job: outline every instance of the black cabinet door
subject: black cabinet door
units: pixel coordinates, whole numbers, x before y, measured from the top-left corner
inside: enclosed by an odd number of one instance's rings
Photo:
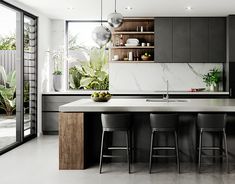
[[[161,17],[159,18],[155,18],[155,29],[155,51],[155,62],[172,62],[172,18],[166,18]]]
[[[213,18],[209,18],[209,62],[214,63],[219,63],[226,62],[226,18],[220,17],[217,17]]]
[[[190,18],[185,18],[181,17],[183,18],[173,18],[173,62],[175,63],[190,62]]]
[[[229,28],[228,33],[229,49],[229,62],[235,62],[235,16],[233,15],[231,16],[229,16],[228,21],[228,30]]]
[[[209,24],[208,18],[191,18],[191,62],[196,63],[204,63],[209,61],[209,28],[208,30]]]

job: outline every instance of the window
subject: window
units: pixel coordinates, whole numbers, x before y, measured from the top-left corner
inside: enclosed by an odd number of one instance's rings
[[[92,39],[92,32],[94,28],[100,25],[99,21],[92,21],[83,22],[85,21],[80,22],[76,21],[77,22],[67,22],[67,32],[68,66],[68,89],[73,90],[108,90],[109,86],[108,63],[108,51],[104,48],[99,48],[96,43]]]

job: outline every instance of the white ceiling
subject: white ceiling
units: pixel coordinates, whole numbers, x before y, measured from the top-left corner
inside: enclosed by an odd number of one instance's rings
[[[121,13],[125,16],[225,16],[229,14],[235,14],[235,0],[117,0],[117,11]],[[38,10],[53,19],[66,19],[89,20],[95,20],[100,19],[100,0],[14,0]],[[103,16],[106,20],[107,15],[113,11],[114,11],[114,0],[103,0]],[[125,10],[126,6],[131,6],[133,9],[130,11]],[[185,9],[188,5],[192,7],[190,11]],[[75,9],[68,10],[71,6]]]

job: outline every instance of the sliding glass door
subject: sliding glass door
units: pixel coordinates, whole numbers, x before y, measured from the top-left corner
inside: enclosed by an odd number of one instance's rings
[[[20,144],[28,139],[36,136],[37,114],[37,39],[37,18],[19,9],[4,2],[0,2],[0,154]]]

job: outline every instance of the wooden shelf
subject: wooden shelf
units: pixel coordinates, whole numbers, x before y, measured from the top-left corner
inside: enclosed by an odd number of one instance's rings
[[[122,31],[118,32],[114,32],[111,34],[115,35],[128,34],[138,35],[147,34],[154,34],[154,32],[146,32],[148,31],[144,32],[139,32],[129,31],[131,32],[125,31],[120,32]]]
[[[135,46],[131,47],[127,46],[113,46],[115,47],[110,47],[110,49],[154,49],[154,46]]]
[[[122,58],[128,58],[128,56],[129,52],[133,52],[133,56],[138,54],[140,56],[147,52],[148,53],[152,56],[151,60],[153,60],[154,56],[154,50],[157,45],[155,47],[154,40],[155,35],[154,30],[154,18],[148,19],[150,18],[135,18],[133,19],[124,19],[122,24],[120,27],[116,28],[112,31],[112,36],[113,46],[108,47],[110,51],[109,54],[109,58],[114,58],[115,55],[119,55],[118,56],[121,60],[125,60]],[[116,46],[114,45],[119,45],[119,43],[126,43],[129,38],[133,38],[138,39],[140,43],[150,43],[150,46],[141,46],[141,44],[137,46],[126,46],[124,45],[120,46]],[[154,63],[154,61],[110,61],[110,63]],[[140,30],[141,25],[143,28],[143,32],[137,31],[137,26]]]
[[[155,61],[150,60],[152,61],[145,61],[139,60],[141,61],[109,61],[109,63],[155,63]]]

